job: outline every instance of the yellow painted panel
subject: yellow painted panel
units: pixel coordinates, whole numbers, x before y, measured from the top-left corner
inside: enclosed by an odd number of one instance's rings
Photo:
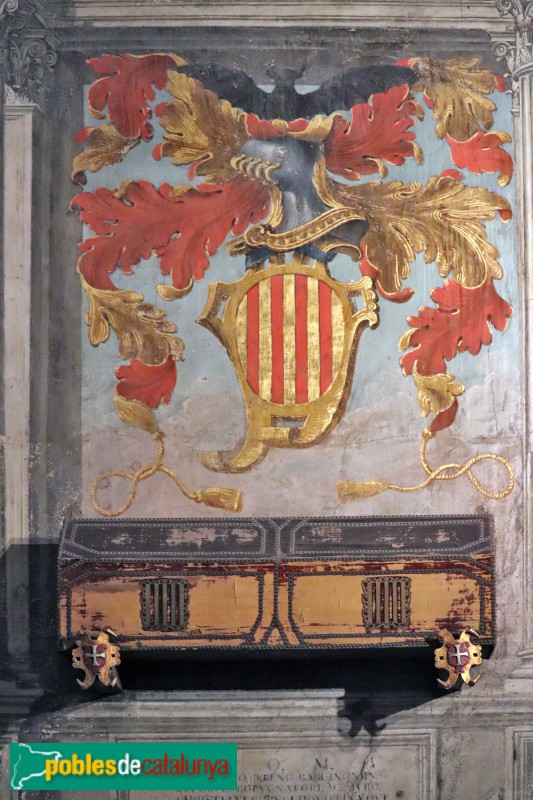
[[[189,598],[189,620],[188,629],[204,633],[218,632],[222,633],[247,632],[253,625],[259,612],[259,585],[257,576],[230,576],[183,576],[190,581]],[[72,630],[98,630],[108,625],[120,635],[155,635],[152,631],[142,631],[140,609],[140,579],[118,580],[96,582],[83,586],[79,586],[73,590],[72,605]],[[266,608],[272,608],[272,589],[265,599]]]
[[[341,633],[345,630],[362,633],[366,630],[363,623],[362,582],[367,575],[330,575],[324,573],[295,578],[292,606],[293,618],[303,634]],[[478,582],[463,575],[443,574],[438,573],[419,575],[406,573],[402,576],[411,578],[411,615],[409,628],[417,630],[434,630],[453,621],[458,628],[480,625],[480,604]]]

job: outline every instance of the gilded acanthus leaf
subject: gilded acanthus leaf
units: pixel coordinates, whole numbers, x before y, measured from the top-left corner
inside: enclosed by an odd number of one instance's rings
[[[134,399],[124,399],[115,389],[114,400],[115,408],[119,417],[126,424],[153,434],[157,433],[159,429],[154,415],[150,409],[142,403]]]
[[[167,87],[174,100],[160,110],[160,122],[165,131],[164,136],[165,141],[156,151],[156,156],[170,156],[173,164],[178,165],[194,163],[194,173],[205,177],[207,181],[222,182],[230,180],[236,173],[230,163],[231,159],[249,137],[245,125],[245,115],[237,110],[227,101],[221,100],[212,92],[204,88],[200,82],[181,73],[171,71],[169,75]]]
[[[436,374],[428,376],[420,375],[414,366],[412,376],[418,391],[418,402],[421,416],[425,418],[431,413],[435,415],[450,408],[455,398],[463,393],[465,387],[455,380],[455,376],[450,372]]]
[[[184,347],[183,341],[175,336],[176,326],[167,320],[164,312],[155,306],[143,302],[143,296],[133,291],[127,290],[116,291],[96,289],[90,286],[82,277],[82,283],[88,299],[89,307],[86,319],[89,329],[89,340],[94,347],[108,339],[111,328],[115,333],[119,341],[119,354],[122,359],[138,359],[148,365],[162,364],[170,356],[177,360],[181,360]]]
[[[433,116],[437,120],[436,131],[438,137],[443,138],[447,134],[457,141],[466,141],[481,129],[490,129],[494,122],[493,113],[497,105],[486,96],[497,90],[502,88],[501,79],[483,66],[481,56],[475,55],[470,57],[456,57],[444,60],[429,58],[419,58],[409,59],[408,63],[420,76],[419,82],[412,87],[413,91],[423,91],[427,102],[433,109]]]
[[[409,276],[410,264],[418,253],[424,252],[426,263],[436,263],[443,279],[452,273],[457,282],[467,288],[475,288],[490,278],[496,279],[502,277],[502,269],[498,262],[499,252],[488,240],[483,222],[493,219],[498,213],[505,219],[510,211],[507,201],[497,194],[480,187],[469,187],[449,176],[431,177],[425,185],[414,182],[405,185],[397,181],[387,183],[375,182],[350,186],[338,184],[317,169],[316,182],[323,200],[331,206],[346,206],[360,210],[361,216],[368,224],[368,231],[363,237],[368,262],[379,272],[380,285],[388,294],[401,290],[401,282]]]
[[[122,161],[127,154],[140,140],[140,136],[136,138],[129,138],[120,134],[113,125],[105,123],[97,127],[83,129],[75,140],[87,143],[87,149],[74,158],[72,168],[72,181],[84,185],[86,181],[84,174],[86,170],[97,172],[103,167]]]

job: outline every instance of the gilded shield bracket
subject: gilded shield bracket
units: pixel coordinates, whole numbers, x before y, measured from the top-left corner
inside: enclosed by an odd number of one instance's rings
[[[471,642],[471,635],[479,640],[479,634],[474,630],[467,628],[456,639],[451,632],[446,629],[439,631],[439,637],[443,643],[441,647],[435,650],[435,665],[437,669],[442,669],[448,671],[448,678],[445,682],[437,677],[438,683],[446,689],[452,689],[460,679],[471,687],[478,682],[480,676],[472,677],[470,671],[473,666],[482,664],[481,646]]]
[[[296,253],[288,265],[283,254],[272,256],[268,266],[251,269],[237,282],[211,284],[206,307],[196,322],[212,331],[224,346],[234,367],[244,397],[247,415],[247,432],[245,442],[238,451],[200,453],[199,457],[204,466],[218,472],[243,472],[261,461],[270,447],[308,447],[322,440],[342,418],[349,396],[359,340],[364,327],[376,327],[379,323],[378,310],[371,280],[367,276],[356,282],[342,283],[331,277],[325,264]]]
[[[86,632],[82,632],[76,640],[77,647],[72,650],[72,664],[75,669],[81,669],[85,674],[83,681],[76,679],[79,686],[84,690],[90,689],[97,679],[100,687],[117,691],[123,691],[117,669],[121,662],[119,645],[110,641],[110,637],[117,638],[113,631],[108,629],[102,632],[94,639]]]

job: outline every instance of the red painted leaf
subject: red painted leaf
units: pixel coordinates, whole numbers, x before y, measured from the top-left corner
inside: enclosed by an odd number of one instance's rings
[[[451,149],[452,161],[460,168],[467,169],[474,174],[489,173],[499,173],[498,181],[499,185],[504,186],[510,182],[513,174],[513,162],[511,156],[502,148],[502,144],[511,141],[509,134],[497,131],[489,133],[480,130],[469,139],[463,142],[457,141],[448,135],[446,137]]]
[[[451,405],[443,411],[436,414],[429,427],[431,432],[435,433],[448,427],[454,422],[458,409],[458,403],[457,398],[454,398]]]
[[[402,165],[407,157],[421,158],[421,153],[415,142],[415,134],[409,130],[414,122],[414,117],[418,112],[418,105],[410,96],[408,86],[404,84],[392,88],[385,93],[373,95],[368,102],[357,105],[352,108],[350,121],[338,115],[334,120],[331,131],[325,142],[326,165],[328,170],[351,180],[358,180],[362,174],[369,174],[379,171],[379,159],[394,165]]]
[[[251,138],[261,140],[279,138],[288,135],[302,133],[310,126],[308,121],[300,118],[288,122],[281,120],[274,121],[262,119],[254,114],[246,114],[245,121],[246,131]]]
[[[134,56],[128,54],[121,56],[107,55],[87,61],[97,73],[107,76],[96,81],[91,85],[88,96],[91,113],[99,119],[105,119],[105,108],[107,107],[109,120],[121,135],[130,138],[137,138],[141,136],[145,141],[152,137],[152,129],[148,121],[152,115],[148,102],[154,99],[154,85],[158,90],[165,87],[167,79],[167,70],[175,66],[179,61],[169,55],[157,54],[142,56]]]
[[[262,119],[254,114],[247,114],[245,120],[246,130],[251,138],[260,140],[278,138],[284,135],[284,133],[274,126],[271,121]]]
[[[191,276],[197,280],[201,279],[209,264],[209,256],[213,256],[229,234],[236,236],[242,235],[250,224],[255,224],[269,214],[271,198],[268,188],[261,182],[239,177],[225,184],[215,185],[200,185],[197,190],[191,189],[177,201],[182,205],[179,214],[180,220],[179,237],[171,239],[167,246],[159,249],[157,253],[161,258],[160,266],[163,274],[171,274],[173,285],[179,288],[184,288],[189,284]]]
[[[452,178],[456,181],[464,181],[464,175],[457,170],[453,169],[448,169],[441,172],[439,178],[448,177]]]
[[[97,236],[86,240],[79,245],[82,254],[78,262],[78,269],[91,286],[102,289],[115,289],[108,276],[118,267],[126,274],[131,274],[133,266],[150,257],[153,252],[160,257],[160,267],[163,274],[171,274],[174,287],[184,289],[193,277],[199,281],[209,265],[209,256],[214,255],[229,233],[241,235],[250,224],[260,221],[269,211],[270,195],[266,186],[259,182],[239,177],[226,184],[186,188],[184,193],[172,195],[172,187],[165,183],[158,189],[147,181],[132,182],[126,185],[120,193],[104,188],[97,189],[95,193],[85,192],[74,198],[71,205],[80,211],[83,220]]]
[[[492,341],[491,325],[502,332],[513,312],[511,306],[496,293],[492,280],[479,287],[471,289],[466,288],[454,281],[447,281],[443,286],[432,290],[431,298],[438,308],[422,307],[417,317],[408,317],[408,323],[414,330],[405,335],[409,345],[412,349],[402,356],[400,363],[406,375],[410,375],[416,362],[418,373],[425,376],[446,372],[446,361],[450,361],[459,352],[469,351],[473,355],[477,355],[482,345],[489,345]]]
[[[147,365],[137,359],[132,359],[128,365],[120,366],[114,371],[119,380],[117,386],[117,393],[126,400],[137,400],[152,409],[157,408],[161,403],[168,404],[176,384],[177,372],[175,358],[170,357],[160,365]]]

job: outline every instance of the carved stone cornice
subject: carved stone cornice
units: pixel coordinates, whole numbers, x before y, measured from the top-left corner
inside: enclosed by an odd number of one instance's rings
[[[54,30],[54,17],[50,2],[46,4],[41,0],[0,0],[1,19],[0,46],[0,59],[3,63],[5,82],[20,99],[40,103],[44,100],[46,80],[57,60],[57,48],[60,40]]]
[[[504,62],[507,66],[512,83],[513,105],[513,112],[519,112],[519,78],[525,73],[533,73],[533,0],[496,0],[496,7],[502,17],[511,16],[514,21],[514,33],[504,40],[498,40],[493,43],[493,50],[497,59]]]

